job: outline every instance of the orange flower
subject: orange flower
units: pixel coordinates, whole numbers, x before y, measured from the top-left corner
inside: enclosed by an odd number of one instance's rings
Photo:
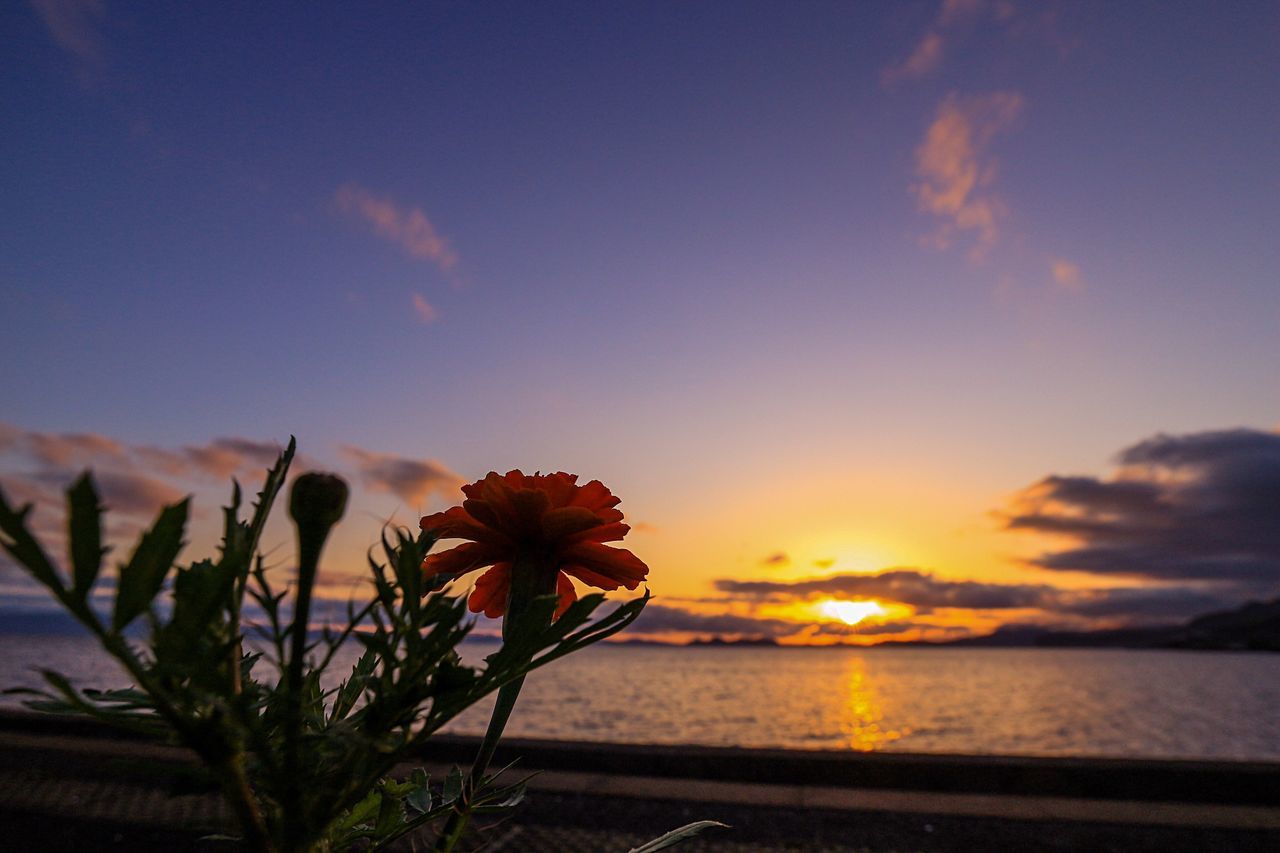
[[[425,575],[459,575],[491,565],[477,581],[467,606],[494,619],[506,613],[513,569],[553,571],[558,602],[557,617],[577,598],[570,576],[607,591],[623,586],[632,591],[647,577],[648,567],[629,551],[602,543],[621,540],[631,528],[622,522],[623,513],[615,508],[620,501],[598,480],[577,486],[577,475],[562,473],[526,475],[516,469],[502,476],[493,471],[483,479],[461,488],[467,499],[460,506],[421,518],[420,527],[442,539],[457,538],[471,541],[427,557],[422,565]]]

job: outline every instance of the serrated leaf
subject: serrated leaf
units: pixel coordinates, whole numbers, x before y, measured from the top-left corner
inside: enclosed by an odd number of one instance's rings
[[[728,825],[717,821],[704,820],[691,823],[671,831],[638,847],[632,849],[629,853],[653,853],[676,845],[710,828],[728,828]]]
[[[381,792],[376,789],[369,792],[364,798],[351,808],[348,814],[339,825],[339,829],[347,829],[371,822],[380,811],[382,796]]]
[[[256,549],[272,506],[285,481],[289,467],[294,457],[296,449],[296,438],[290,435],[290,440],[284,452],[279,455],[274,465],[268,472],[262,489],[258,494],[258,499],[254,506],[254,514],[249,526],[247,548],[250,553]]]
[[[5,535],[0,538],[0,545],[38,581],[55,593],[59,598],[63,598],[66,592],[57,571],[40,546],[27,529],[26,520],[33,507],[29,503],[15,511],[9,505],[1,489],[0,491],[0,531]]]
[[[375,836],[381,837],[389,834],[404,823],[404,812],[400,801],[394,797],[384,795],[382,800],[374,830]]]
[[[430,778],[423,768],[414,768],[409,781],[416,787],[405,796],[405,802],[407,806],[420,814],[431,810],[433,799],[429,786]]]
[[[106,551],[102,544],[101,517],[103,509],[90,475],[86,472],[82,474],[67,492],[69,548],[73,572],[73,595],[82,603],[87,601],[91,588],[99,573],[102,557]]]
[[[463,774],[461,769],[455,764],[450,770],[443,785],[442,798],[442,803],[449,804],[456,802],[461,794],[463,786]]]
[[[165,508],[153,526],[142,537],[130,561],[120,567],[115,610],[113,616],[113,629],[118,632],[148,608],[160,590],[167,574],[184,544],[182,540],[189,509],[189,498]]]

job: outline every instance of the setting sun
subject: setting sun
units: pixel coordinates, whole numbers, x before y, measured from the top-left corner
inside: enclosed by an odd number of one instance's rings
[[[856,625],[868,617],[885,613],[884,609],[878,602],[871,600],[858,601],[836,600],[830,600],[821,603],[818,609],[825,615],[839,620],[848,625]]]

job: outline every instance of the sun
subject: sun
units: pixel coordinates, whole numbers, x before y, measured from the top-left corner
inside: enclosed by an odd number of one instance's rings
[[[825,615],[841,621],[848,625],[856,625],[870,616],[881,615],[887,611],[877,602],[873,600],[850,601],[846,600],[827,600],[818,605],[819,611]]]

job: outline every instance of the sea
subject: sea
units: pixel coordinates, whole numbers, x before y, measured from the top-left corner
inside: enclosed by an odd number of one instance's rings
[[[600,644],[545,666],[529,675],[507,731],[511,737],[642,744],[683,744],[768,748],[1051,756],[1178,758],[1280,761],[1280,654],[1107,649],[843,648],[676,647]],[[87,637],[0,635],[0,687],[38,686],[37,668],[55,669],[83,687],[122,687],[128,682]],[[481,735],[492,703],[484,703],[454,720],[448,732]],[[468,642],[463,647],[464,659],[477,664],[497,647],[489,642]],[[333,673],[339,679],[359,651],[354,647]],[[18,697],[3,696],[0,705],[20,708]]]

